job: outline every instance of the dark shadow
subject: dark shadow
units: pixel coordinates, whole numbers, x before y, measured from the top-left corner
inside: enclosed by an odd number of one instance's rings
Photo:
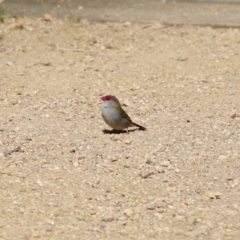
[[[104,129],[101,131],[105,134],[116,134],[127,133],[127,130],[120,130],[114,129],[110,130],[106,129]],[[128,129],[129,134],[130,132],[134,132],[138,130],[143,131],[147,130],[145,129],[147,128],[136,128],[132,129]]]
[[[105,134],[116,134],[127,133],[127,131],[125,130],[116,130],[114,129],[110,130],[104,129],[101,131]]]
[[[110,130],[106,129],[104,129],[101,131],[105,134],[118,134],[127,133],[127,130],[118,130],[114,129]],[[128,132],[131,133],[129,132],[134,132],[138,130],[143,131],[147,130],[145,129],[147,128],[137,128],[135,129],[129,129]]]

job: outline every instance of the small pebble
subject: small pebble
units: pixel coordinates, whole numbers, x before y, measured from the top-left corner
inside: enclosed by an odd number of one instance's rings
[[[79,165],[79,163],[78,162],[74,162],[73,166],[74,164],[74,167],[78,167]]]
[[[127,216],[127,217],[131,217],[132,216],[134,212],[130,209],[125,209],[123,212],[123,214]]]
[[[170,162],[168,161],[163,161],[162,163],[161,161],[161,166],[165,167],[169,167],[170,166]]]
[[[156,207],[156,203],[155,202],[151,202],[149,203],[148,203],[146,207],[147,207],[148,210],[154,210]]]
[[[131,144],[131,140],[127,139],[125,140],[125,144],[130,145]]]

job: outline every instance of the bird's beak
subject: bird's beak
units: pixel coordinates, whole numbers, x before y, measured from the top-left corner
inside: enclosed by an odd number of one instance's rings
[[[105,101],[105,97],[104,96],[100,98],[102,99],[100,100]]]

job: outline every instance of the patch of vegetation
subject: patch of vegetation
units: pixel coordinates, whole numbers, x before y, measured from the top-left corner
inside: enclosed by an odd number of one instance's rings
[[[5,10],[2,4],[0,2],[0,23],[3,23],[4,22],[4,18]]]
[[[10,15],[10,18],[12,18],[16,20],[19,18],[17,15]]]
[[[4,39],[4,34],[2,33],[0,33],[0,41]]]
[[[81,17],[80,16],[78,17],[71,17],[70,16],[69,21],[75,23],[79,23],[81,21]]]

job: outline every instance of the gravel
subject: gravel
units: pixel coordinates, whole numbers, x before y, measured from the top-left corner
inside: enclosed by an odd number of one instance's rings
[[[77,23],[49,18],[47,20],[32,18],[7,19],[0,27],[0,32],[5,36],[0,41],[0,110],[0,152],[1,198],[0,235],[1,239],[196,239],[240,239],[240,80],[240,30],[190,26],[165,27],[157,23],[146,24],[109,22],[102,23],[83,21]],[[110,130],[101,117],[101,96],[107,94],[117,95],[125,110],[135,122],[146,127],[147,131],[136,130],[112,134],[103,130]]]

